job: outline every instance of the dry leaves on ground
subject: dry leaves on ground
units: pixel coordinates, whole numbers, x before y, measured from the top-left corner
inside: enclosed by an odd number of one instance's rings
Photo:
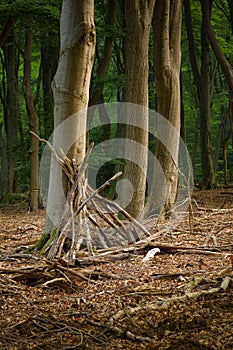
[[[155,225],[151,232],[155,237],[143,245],[138,243],[128,249],[108,255],[97,253],[93,259],[88,259],[83,256],[75,267],[66,266],[62,260],[52,262],[36,253],[28,253],[22,252],[24,248],[35,243],[42,233],[45,213],[42,209],[35,214],[13,206],[2,208],[0,216],[0,285],[1,297],[0,302],[1,314],[0,349],[20,349],[174,349],[233,349],[233,284],[232,280],[233,228],[233,189],[221,190],[195,192],[194,197],[197,204],[194,211],[192,221],[192,233],[188,216],[182,219],[178,226],[169,230],[161,230]],[[160,251],[146,261],[142,261],[149,250],[159,246]]]

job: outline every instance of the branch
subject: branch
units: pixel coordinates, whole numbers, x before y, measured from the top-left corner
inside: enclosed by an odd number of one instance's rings
[[[16,17],[14,16],[10,16],[8,19],[8,20],[2,33],[0,36],[0,48],[2,47],[6,40],[8,36],[10,31],[14,24],[16,20]]]
[[[213,29],[210,24],[207,27],[207,36],[213,51],[222,69],[222,71],[224,75],[230,90],[233,91],[233,70],[231,65],[228,61],[221,49],[218,43]]]
[[[31,134],[41,142],[44,142],[50,149],[54,155],[59,164],[61,164],[63,167],[64,163],[63,160],[59,157],[55,149],[54,148],[50,143],[50,142],[42,138],[41,138],[35,133],[33,131],[29,131]]]

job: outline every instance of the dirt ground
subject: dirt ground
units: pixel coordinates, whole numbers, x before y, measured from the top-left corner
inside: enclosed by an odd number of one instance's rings
[[[233,349],[233,276],[232,267],[233,243],[233,188],[222,188],[214,191],[196,191],[193,196],[193,216],[186,215],[176,227],[161,230],[161,224],[155,224],[151,231],[156,238],[139,249],[127,250],[98,259],[80,261],[74,268],[66,266],[63,261],[48,262],[45,257],[33,252],[25,252],[26,248],[34,244],[43,232],[45,213],[42,209],[36,213],[29,213],[18,204],[14,206],[1,208],[0,221],[0,350],[27,349],[144,349],[188,349]],[[160,246],[160,252],[148,261],[142,261],[149,250],[156,246]]]

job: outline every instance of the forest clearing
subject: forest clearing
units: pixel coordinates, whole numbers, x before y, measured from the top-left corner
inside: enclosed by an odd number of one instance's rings
[[[232,230],[233,188],[221,188],[217,190],[205,191],[196,190],[193,195],[193,216],[189,221],[189,214],[180,221],[177,227],[164,232],[162,223],[153,227],[152,233],[154,237],[151,242],[141,246],[137,242],[127,246],[135,248],[104,256],[97,251],[94,257],[85,260],[85,254],[81,250],[75,267],[65,266],[63,259],[50,261],[38,253],[28,253],[22,252],[39,239],[43,231],[45,216],[44,210],[29,212],[20,205],[1,207],[0,222],[1,319],[0,348],[9,350],[18,349],[177,349],[233,349],[233,315]],[[160,246],[160,252],[147,261],[142,261],[149,249]]]

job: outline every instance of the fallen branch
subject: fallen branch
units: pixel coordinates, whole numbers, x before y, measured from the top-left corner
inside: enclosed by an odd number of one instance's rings
[[[184,294],[186,295],[174,297],[163,300],[156,301],[146,304],[132,308],[127,308],[125,312],[125,310],[121,310],[109,318],[109,325],[113,325],[115,321],[116,321],[122,318],[126,315],[126,312],[131,316],[137,313],[145,312],[149,312],[168,308],[173,302],[178,302],[185,301],[198,298],[202,296],[215,294],[223,291],[223,287],[219,287],[217,288],[213,288],[209,290],[205,290],[189,293]]]

